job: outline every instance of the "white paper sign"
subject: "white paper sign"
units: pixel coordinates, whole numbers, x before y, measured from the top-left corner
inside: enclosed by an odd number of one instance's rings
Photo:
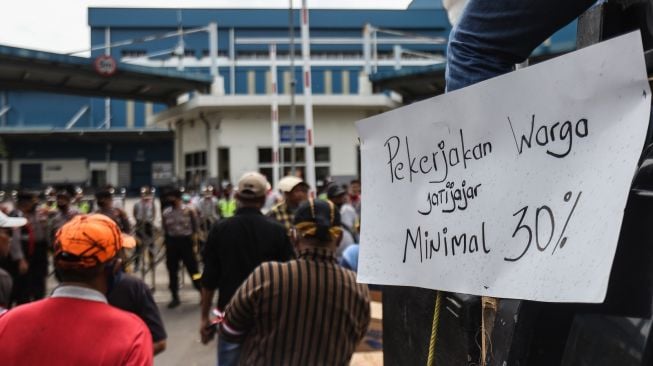
[[[358,280],[367,283],[412,286],[471,294],[554,302],[600,302],[604,299],[629,189],[645,139],[651,102],[639,32],[630,34],[454,92],[417,103],[357,122],[357,128],[361,139],[363,196],[361,245]]]

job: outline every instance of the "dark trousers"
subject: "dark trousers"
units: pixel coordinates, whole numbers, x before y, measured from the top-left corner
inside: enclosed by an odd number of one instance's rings
[[[200,283],[197,277],[199,273],[197,260],[193,252],[193,243],[191,237],[173,237],[167,236],[165,241],[166,247],[166,264],[169,276],[169,288],[173,296],[177,296],[178,292],[179,280],[178,276],[179,270],[179,263],[181,259],[192,279],[195,275],[196,276],[193,280],[193,284],[196,289],[200,290]]]
[[[46,280],[48,268],[48,258],[47,256],[48,246],[47,242],[37,242],[34,247],[34,251],[27,259],[29,266],[27,273],[23,274],[18,274],[17,262],[14,262],[14,268],[9,269],[14,281],[12,295],[12,301],[18,305],[41,299],[45,297],[46,287]],[[27,248],[23,251],[27,254]]]

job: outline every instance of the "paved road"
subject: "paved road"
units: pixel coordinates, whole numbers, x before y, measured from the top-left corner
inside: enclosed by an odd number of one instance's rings
[[[180,291],[182,305],[174,309],[168,309],[166,305],[170,300],[170,295],[167,289],[167,275],[164,265],[160,265],[157,274],[157,284],[154,296],[162,315],[168,335],[167,350],[154,358],[156,366],[173,366],[182,365],[186,366],[203,365],[214,365],[216,361],[216,341],[204,346],[199,340],[200,305],[199,307],[200,296],[190,283],[190,279],[186,275],[185,285]]]
[[[161,262],[157,267],[154,298],[161,312],[168,336],[167,347],[166,351],[155,357],[154,362],[155,366],[174,366],[215,365],[216,361],[217,346],[215,340],[207,345],[203,345],[199,340],[200,298],[199,294],[192,286],[188,274],[184,273],[184,285],[180,288],[181,306],[174,309],[168,309],[167,305],[171,298],[168,288],[168,277],[165,262]],[[354,355],[351,366],[382,365],[382,351],[360,352]],[[372,305],[372,318],[381,319],[381,304],[375,301]],[[131,199],[126,201],[126,210],[129,214],[135,201]],[[50,277],[48,284],[50,290],[56,286],[54,278]],[[381,340],[377,334],[376,339]],[[146,281],[150,281],[149,276]]]

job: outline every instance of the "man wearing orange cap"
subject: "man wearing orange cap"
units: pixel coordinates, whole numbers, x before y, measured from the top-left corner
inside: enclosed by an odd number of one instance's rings
[[[134,247],[134,238],[123,235],[115,222],[104,215],[78,215],[63,226],[56,234],[54,246],[54,265],[62,281],[49,298],[14,308],[0,316],[1,363],[11,365],[151,365],[153,356],[151,335],[145,324],[136,316],[108,305],[105,295],[111,289],[116,268],[116,256],[122,247]]]

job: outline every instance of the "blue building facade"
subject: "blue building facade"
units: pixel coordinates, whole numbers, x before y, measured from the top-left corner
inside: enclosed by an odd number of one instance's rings
[[[215,61],[219,78],[214,94],[228,96],[260,96],[270,93],[269,66],[269,44],[277,44],[279,93],[289,95],[293,78],[297,95],[302,93],[301,47],[299,10],[293,10],[295,55],[294,79],[291,73],[289,17],[288,9],[170,9],[90,8],[87,13],[91,36],[91,59],[107,53],[120,62],[152,67],[170,68],[193,74],[210,74]],[[402,69],[418,68],[444,62],[446,42],[451,26],[439,0],[415,1],[407,10],[310,9],[311,57],[314,95],[356,95],[365,90],[368,76],[374,73],[386,73]],[[2,90],[0,94],[0,110],[8,108],[0,117],[0,128],[29,132],[33,130],[72,130],[135,131],[162,128],[149,124],[153,116],[167,108],[163,105],[135,101],[18,91]],[[54,146],[49,155],[22,148],[14,149],[12,158],[21,164],[26,161],[50,158],[64,161],[77,153],[79,158],[86,158],[90,170],[74,179],[87,178],[76,183],[91,185],[99,184],[90,166],[100,167],[100,159],[90,155],[81,146],[60,154]],[[143,174],[125,166],[133,157],[124,153],[126,161],[115,161],[125,169],[131,169],[131,174],[119,169],[105,172],[106,183],[132,186],[145,183],[157,183],[157,178],[143,179]],[[173,140],[156,142],[163,146],[155,149],[142,160],[140,166],[150,165],[150,171],[161,169],[167,172],[172,169],[160,165],[177,159]],[[576,26],[571,24],[538,49],[535,53],[558,52],[573,48]],[[20,168],[0,159],[0,184],[16,184],[21,182]],[[217,59],[211,59],[210,35],[205,27],[217,22]],[[58,183],[51,178],[38,183],[46,184]],[[191,32],[183,35],[170,35],[178,31]],[[12,137],[6,135],[7,145],[11,145]],[[185,178],[166,175],[162,179]],[[158,169],[152,169],[152,164],[159,164]]]

